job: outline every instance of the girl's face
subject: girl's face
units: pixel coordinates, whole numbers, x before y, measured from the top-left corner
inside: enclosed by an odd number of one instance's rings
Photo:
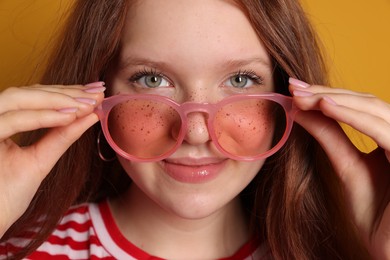
[[[112,79],[113,93],[154,94],[167,96],[180,103],[189,101],[204,103],[214,103],[228,96],[243,93],[259,93],[274,90],[269,56],[244,13],[240,9],[233,1],[210,0],[185,1],[181,0],[142,0],[133,5],[128,15],[122,41],[122,48],[119,65]],[[180,217],[189,218],[201,218],[221,210],[239,194],[255,176],[263,164],[263,161],[247,162],[231,160],[219,153],[209,136],[205,115],[201,113],[193,113],[188,116],[189,129],[181,146],[173,155],[163,161],[150,163],[136,163],[120,158],[120,162],[138,188],[161,208]],[[128,118],[128,124],[132,124],[132,118]]]

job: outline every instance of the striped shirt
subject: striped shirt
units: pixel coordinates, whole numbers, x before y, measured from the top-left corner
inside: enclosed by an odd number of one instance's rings
[[[145,259],[156,260],[161,258],[150,255],[127,240],[116,225],[106,200],[98,204],[92,203],[80,205],[72,208],[65,214],[60,223],[48,239],[32,254],[25,259],[53,259],[57,260],[74,259],[102,259],[106,260],[117,259]],[[243,259],[247,260],[258,259],[269,259],[269,252],[265,246],[258,246],[258,243],[252,240],[247,243],[234,255],[223,260]],[[15,239],[7,242],[8,248],[20,248],[23,241]],[[5,246],[0,244],[0,259],[6,259],[5,250]]]

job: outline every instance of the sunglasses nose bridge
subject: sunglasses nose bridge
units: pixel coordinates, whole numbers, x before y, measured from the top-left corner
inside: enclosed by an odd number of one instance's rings
[[[184,136],[184,140],[188,143],[193,145],[205,143],[210,140],[210,135],[209,131],[208,120],[210,116],[209,104],[187,103],[182,105],[182,111],[184,116],[183,120],[186,127],[185,126],[186,131]]]

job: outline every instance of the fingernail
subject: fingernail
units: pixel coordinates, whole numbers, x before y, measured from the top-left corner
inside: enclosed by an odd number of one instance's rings
[[[293,93],[294,96],[303,97],[307,97],[315,95],[311,92],[306,91],[294,90]]]
[[[105,82],[101,81],[97,81],[97,82],[90,83],[85,85],[85,86],[90,87],[101,87],[105,85]]]
[[[77,101],[85,104],[91,105],[95,105],[97,103],[96,100],[88,98],[73,98]]]
[[[327,96],[325,96],[324,95],[323,100],[330,104],[336,106],[334,105],[338,105],[337,104],[334,100]]]
[[[102,93],[107,89],[104,87],[90,87],[92,88],[85,89],[84,92],[89,93]]]
[[[58,112],[65,113],[74,113],[78,111],[78,108],[65,108],[57,110]]]
[[[291,77],[289,79],[289,83],[292,85],[303,88],[307,88],[310,87],[310,84],[307,83]]]

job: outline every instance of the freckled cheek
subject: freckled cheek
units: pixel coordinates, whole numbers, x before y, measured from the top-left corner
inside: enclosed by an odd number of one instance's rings
[[[131,104],[133,105],[123,105],[116,107],[111,113],[109,125],[109,131],[115,143],[124,151],[132,155],[143,158],[148,158],[158,156],[166,152],[176,144],[176,137],[175,133],[179,131],[174,129],[180,129],[180,116],[172,109],[163,105],[148,105],[146,106],[142,104],[137,105]]]
[[[220,144],[223,148],[232,154],[246,156],[254,156],[265,152],[269,150],[272,144],[273,135],[275,126],[275,118],[266,106],[255,109],[251,107],[239,109],[236,107],[232,107],[232,110],[226,109],[223,113],[219,114],[215,123],[217,139]]]

